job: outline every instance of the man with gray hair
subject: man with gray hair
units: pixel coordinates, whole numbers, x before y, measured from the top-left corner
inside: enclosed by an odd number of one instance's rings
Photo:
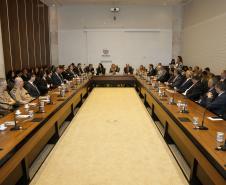
[[[33,100],[34,98],[31,97],[27,91],[23,88],[24,84],[24,82],[22,78],[21,77],[17,77],[16,79],[15,77],[15,83],[14,87],[10,92],[11,96],[15,99],[14,100],[20,104],[26,104]]]
[[[6,110],[11,110],[13,109],[13,105],[16,103],[11,97],[8,93],[7,90],[7,83],[5,79],[4,78],[0,78],[0,108]]]

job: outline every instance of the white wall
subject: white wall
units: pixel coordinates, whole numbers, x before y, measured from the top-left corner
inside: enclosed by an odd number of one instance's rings
[[[114,54],[113,44],[110,47],[110,43],[118,42],[118,48],[122,50],[121,53],[117,52],[117,56],[114,56],[115,60],[120,66],[124,66],[125,63],[134,63],[136,57],[140,52],[140,57],[136,62],[135,67],[141,64],[156,63],[161,60],[163,63],[168,64],[172,56],[172,21],[174,12],[172,7],[162,6],[160,7],[143,5],[143,6],[128,5],[120,6],[121,12],[117,17],[117,21],[113,21],[113,15],[109,9],[113,6],[101,5],[78,5],[74,6],[63,6],[58,8],[59,42],[59,63],[67,65],[72,62],[79,63],[77,62],[86,63],[98,63],[101,59],[98,61],[97,51],[91,51],[90,46],[99,48],[99,56],[101,56],[101,52],[104,48],[111,50],[113,56]],[[162,35],[166,42],[163,41],[163,39],[159,39],[162,45],[162,49],[157,52],[154,52],[160,45],[153,48],[155,40],[150,40],[150,45],[144,38],[148,32],[143,32],[144,29],[149,31],[154,29],[161,30],[161,33],[168,33],[168,38],[164,37],[164,34],[158,34]],[[135,54],[134,49],[130,49],[130,54],[134,61],[125,60],[125,55],[128,54],[128,48],[135,44],[131,42],[127,42],[128,34],[125,38],[120,37],[128,30],[137,30],[136,35],[141,45],[142,38],[144,45],[138,48],[134,46],[137,49]],[[96,47],[94,44],[94,35],[91,39],[89,30],[96,30]],[[101,42],[101,33],[97,31],[101,29],[106,42]],[[150,53],[143,53],[148,48],[150,49]],[[154,56],[150,56],[152,52]],[[108,41],[108,46],[105,45]],[[92,53],[89,52],[96,52],[96,54]],[[100,44],[102,44],[102,50],[100,45]],[[151,37],[150,32],[149,37]]]
[[[184,58],[185,64],[193,66],[198,65],[202,67],[210,67],[214,73],[219,74],[222,69],[226,69],[226,0],[193,0],[192,2],[185,6],[184,11],[183,41],[182,48],[182,54]]]
[[[0,78],[5,78],[5,74],[4,59],[3,50],[2,39],[1,24],[0,25],[0,67],[1,65],[0,70]]]

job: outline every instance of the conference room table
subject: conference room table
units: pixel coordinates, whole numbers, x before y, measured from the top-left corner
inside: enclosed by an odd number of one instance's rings
[[[192,120],[194,116],[202,120],[204,109],[196,103],[177,93],[174,96],[176,101],[180,100],[188,104],[188,113],[180,113],[177,106],[168,104],[168,98],[173,95],[166,91],[166,97],[159,96],[158,92],[144,79],[138,76],[132,75],[108,75],[99,77],[93,76],[92,78],[85,80],[74,89],[70,89],[66,94],[64,98],[59,97],[59,93],[57,89],[50,92],[54,103],[45,107],[46,113],[35,113],[34,118],[38,118],[38,120],[25,120],[18,123],[24,128],[19,131],[10,131],[10,127],[5,131],[0,131],[0,184],[14,184],[19,181],[21,185],[30,183],[29,170],[33,162],[46,144],[49,143],[57,144],[60,137],[59,130],[65,120],[70,118],[70,121],[74,116],[74,108],[82,104],[84,97],[95,87],[101,85],[111,86],[111,85],[123,87],[128,85],[133,86],[144,100],[145,105],[150,109],[150,119],[152,117],[154,125],[156,120],[161,123],[164,131],[163,137],[167,145],[175,144],[178,149],[186,161],[190,169],[190,174],[187,178],[189,184],[197,184],[200,182],[205,185],[226,185],[226,152],[216,150],[216,132],[224,132],[226,135],[226,121],[211,121],[206,117],[215,115],[207,110],[204,122],[209,130],[196,130],[192,124]],[[0,119],[0,124],[9,121],[13,121],[14,112]],[[20,111],[24,112],[23,107]]]

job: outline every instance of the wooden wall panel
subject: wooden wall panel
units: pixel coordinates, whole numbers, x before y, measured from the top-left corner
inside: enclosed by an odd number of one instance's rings
[[[48,6],[46,5],[44,5],[44,14],[45,18],[44,16],[45,24],[45,37],[46,53],[45,51],[46,55],[46,65],[50,65],[51,64],[50,51],[50,37],[49,32],[50,34],[49,29],[49,17]]]
[[[49,22],[48,7],[39,0],[0,0],[0,16],[2,32],[3,48],[5,64],[5,69],[6,73],[10,70],[19,70],[25,67],[32,68],[38,66],[42,66],[51,64],[50,57],[49,31]]]
[[[44,4],[42,3],[40,3],[39,10],[39,23],[40,33],[39,31],[40,35],[40,49],[42,54],[41,57],[41,64],[44,65],[46,64],[45,59],[45,37],[44,39],[45,35],[45,31],[44,16]]]
[[[17,0],[10,0],[12,1],[7,1],[8,5],[9,17],[9,26],[10,30],[9,30],[11,37],[10,35],[11,40],[11,44],[12,58],[12,63],[14,67],[14,70],[20,69],[22,68],[22,64],[20,52],[21,49],[20,44],[19,30],[18,29],[19,27],[17,15],[18,11],[17,4]],[[4,48],[4,44],[3,42],[3,46]],[[3,27],[2,29],[4,29]],[[4,38],[4,35],[3,36]]]
[[[8,69],[13,69],[11,53],[11,46],[10,41],[11,43],[10,37],[8,23],[8,18],[7,11],[8,13],[7,4],[7,0],[0,0],[0,13],[1,23],[2,37],[2,41],[4,45],[3,48],[5,64],[5,68]]]
[[[36,62],[35,61],[36,57],[35,59],[35,52],[34,48],[35,48],[34,38],[34,34],[33,17],[33,1],[29,0],[25,0],[26,5],[27,23],[28,39],[28,43],[29,49],[28,47],[29,57],[29,61],[30,67],[34,67]]]
[[[35,45],[36,61],[36,66],[41,66],[41,58],[40,41],[40,33],[39,16],[39,2],[38,0],[34,0],[33,7],[33,13],[34,29],[34,35]]]
[[[29,64],[28,47],[27,28],[26,11],[26,6],[24,0],[16,0],[18,5],[18,14],[19,28],[19,32],[20,42],[19,44],[21,49],[20,52],[21,52],[22,66],[24,68],[29,68]]]

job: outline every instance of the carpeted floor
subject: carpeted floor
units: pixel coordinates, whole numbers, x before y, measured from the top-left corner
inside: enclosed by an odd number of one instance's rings
[[[183,185],[188,184],[175,160],[166,145],[136,92],[134,88],[98,88],[94,89],[73,120],[32,181],[30,185]]]

